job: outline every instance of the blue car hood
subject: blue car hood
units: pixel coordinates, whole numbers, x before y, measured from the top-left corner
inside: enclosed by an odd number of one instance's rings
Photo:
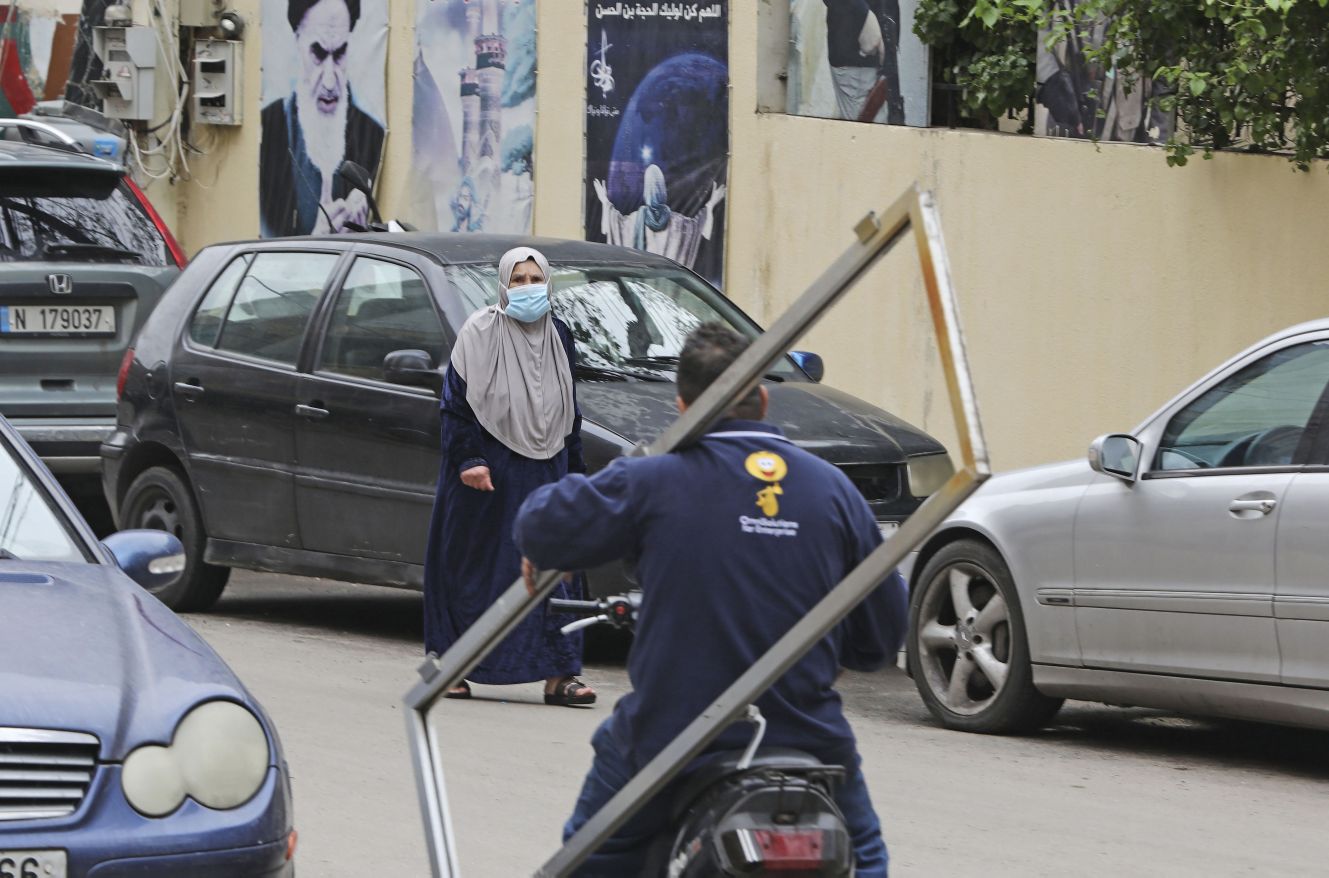
[[[91,733],[99,738],[102,761],[120,761],[132,749],[145,743],[169,743],[179,719],[198,702],[220,698],[234,700],[258,710],[233,673],[206,643],[168,609],[113,566],[90,564],[27,563],[0,560],[0,726],[52,729]]]

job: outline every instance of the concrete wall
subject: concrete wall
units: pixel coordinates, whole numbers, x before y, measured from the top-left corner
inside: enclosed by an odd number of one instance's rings
[[[1168,168],[1160,151],[1128,145],[1095,145],[973,132],[874,126],[755,112],[758,105],[775,106],[772,64],[778,65],[780,0],[733,0],[731,11],[731,175],[728,202],[727,292],[756,318],[769,322],[852,239],[851,226],[870,209],[883,207],[914,180],[937,194],[994,464],[1002,470],[1081,454],[1097,433],[1130,429],[1178,390],[1238,349],[1283,326],[1327,313],[1322,278],[1329,274],[1329,248],[1321,245],[1329,217],[1329,178],[1323,167],[1302,175],[1280,158],[1226,155],[1182,169]],[[951,426],[912,248],[893,253],[801,346],[823,353],[830,383],[875,402],[948,440]],[[586,27],[582,0],[540,0],[535,233],[580,238]],[[210,155],[194,162],[195,182],[154,188],[153,197],[179,204],[176,227],[187,249],[257,233],[258,91],[261,44],[257,0],[235,0],[252,26],[245,39],[246,125],[239,129],[211,129],[199,139]],[[391,0],[388,84],[390,133],[380,193],[386,214],[400,202],[409,158],[414,0]]]

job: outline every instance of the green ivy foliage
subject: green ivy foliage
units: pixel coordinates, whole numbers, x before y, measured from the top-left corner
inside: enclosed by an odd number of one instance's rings
[[[1037,32],[1040,27],[1051,33],[1050,42],[1093,20],[1107,20],[1105,44],[1091,52],[1101,61],[1114,63],[1120,76],[1147,72],[1170,88],[1158,99],[1160,108],[1177,113],[1176,131],[1166,145],[1167,162],[1183,166],[1198,150],[1208,159],[1216,148],[1285,153],[1299,168],[1307,169],[1312,160],[1329,157],[1329,0],[1082,0],[1073,18],[1048,0],[952,0],[920,0],[914,32],[933,49],[939,81],[958,85],[966,123],[991,128],[998,116],[1032,107]]]
[[[1045,0],[1020,0],[1023,5],[1009,4],[1001,8],[983,0],[987,5],[979,16],[966,0],[920,0],[915,15],[914,31],[932,50],[933,82],[944,84],[946,93],[954,93],[959,124],[969,127],[995,129],[1000,116],[1030,108],[1033,90],[1037,24]],[[935,120],[944,125],[948,120],[940,107]]]

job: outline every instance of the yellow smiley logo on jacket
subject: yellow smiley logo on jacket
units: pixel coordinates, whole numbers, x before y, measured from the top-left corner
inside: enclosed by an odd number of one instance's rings
[[[778,455],[772,452],[762,451],[749,455],[744,464],[749,474],[769,484],[764,488],[758,491],[756,497],[756,505],[766,517],[775,517],[779,511],[778,497],[784,493],[779,483],[788,473],[787,463]]]

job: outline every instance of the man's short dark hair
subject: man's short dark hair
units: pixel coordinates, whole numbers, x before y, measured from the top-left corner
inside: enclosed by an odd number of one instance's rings
[[[293,31],[298,29],[305,16],[312,7],[321,0],[288,0],[288,20]],[[361,5],[360,0],[343,0],[348,10],[350,17],[350,23],[352,30],[356,25],[361,13]]]
[[[748,339],[728,327],[718,323],[711,322],[702,324],[692,331],[685,341],[680,355],[677,373],[678,395],[689,406],[740,356],[750,343]],[[759,420],[763,413],[758,389],[754,388],[731,408],[729,413],[732,417],[749,420]]]

